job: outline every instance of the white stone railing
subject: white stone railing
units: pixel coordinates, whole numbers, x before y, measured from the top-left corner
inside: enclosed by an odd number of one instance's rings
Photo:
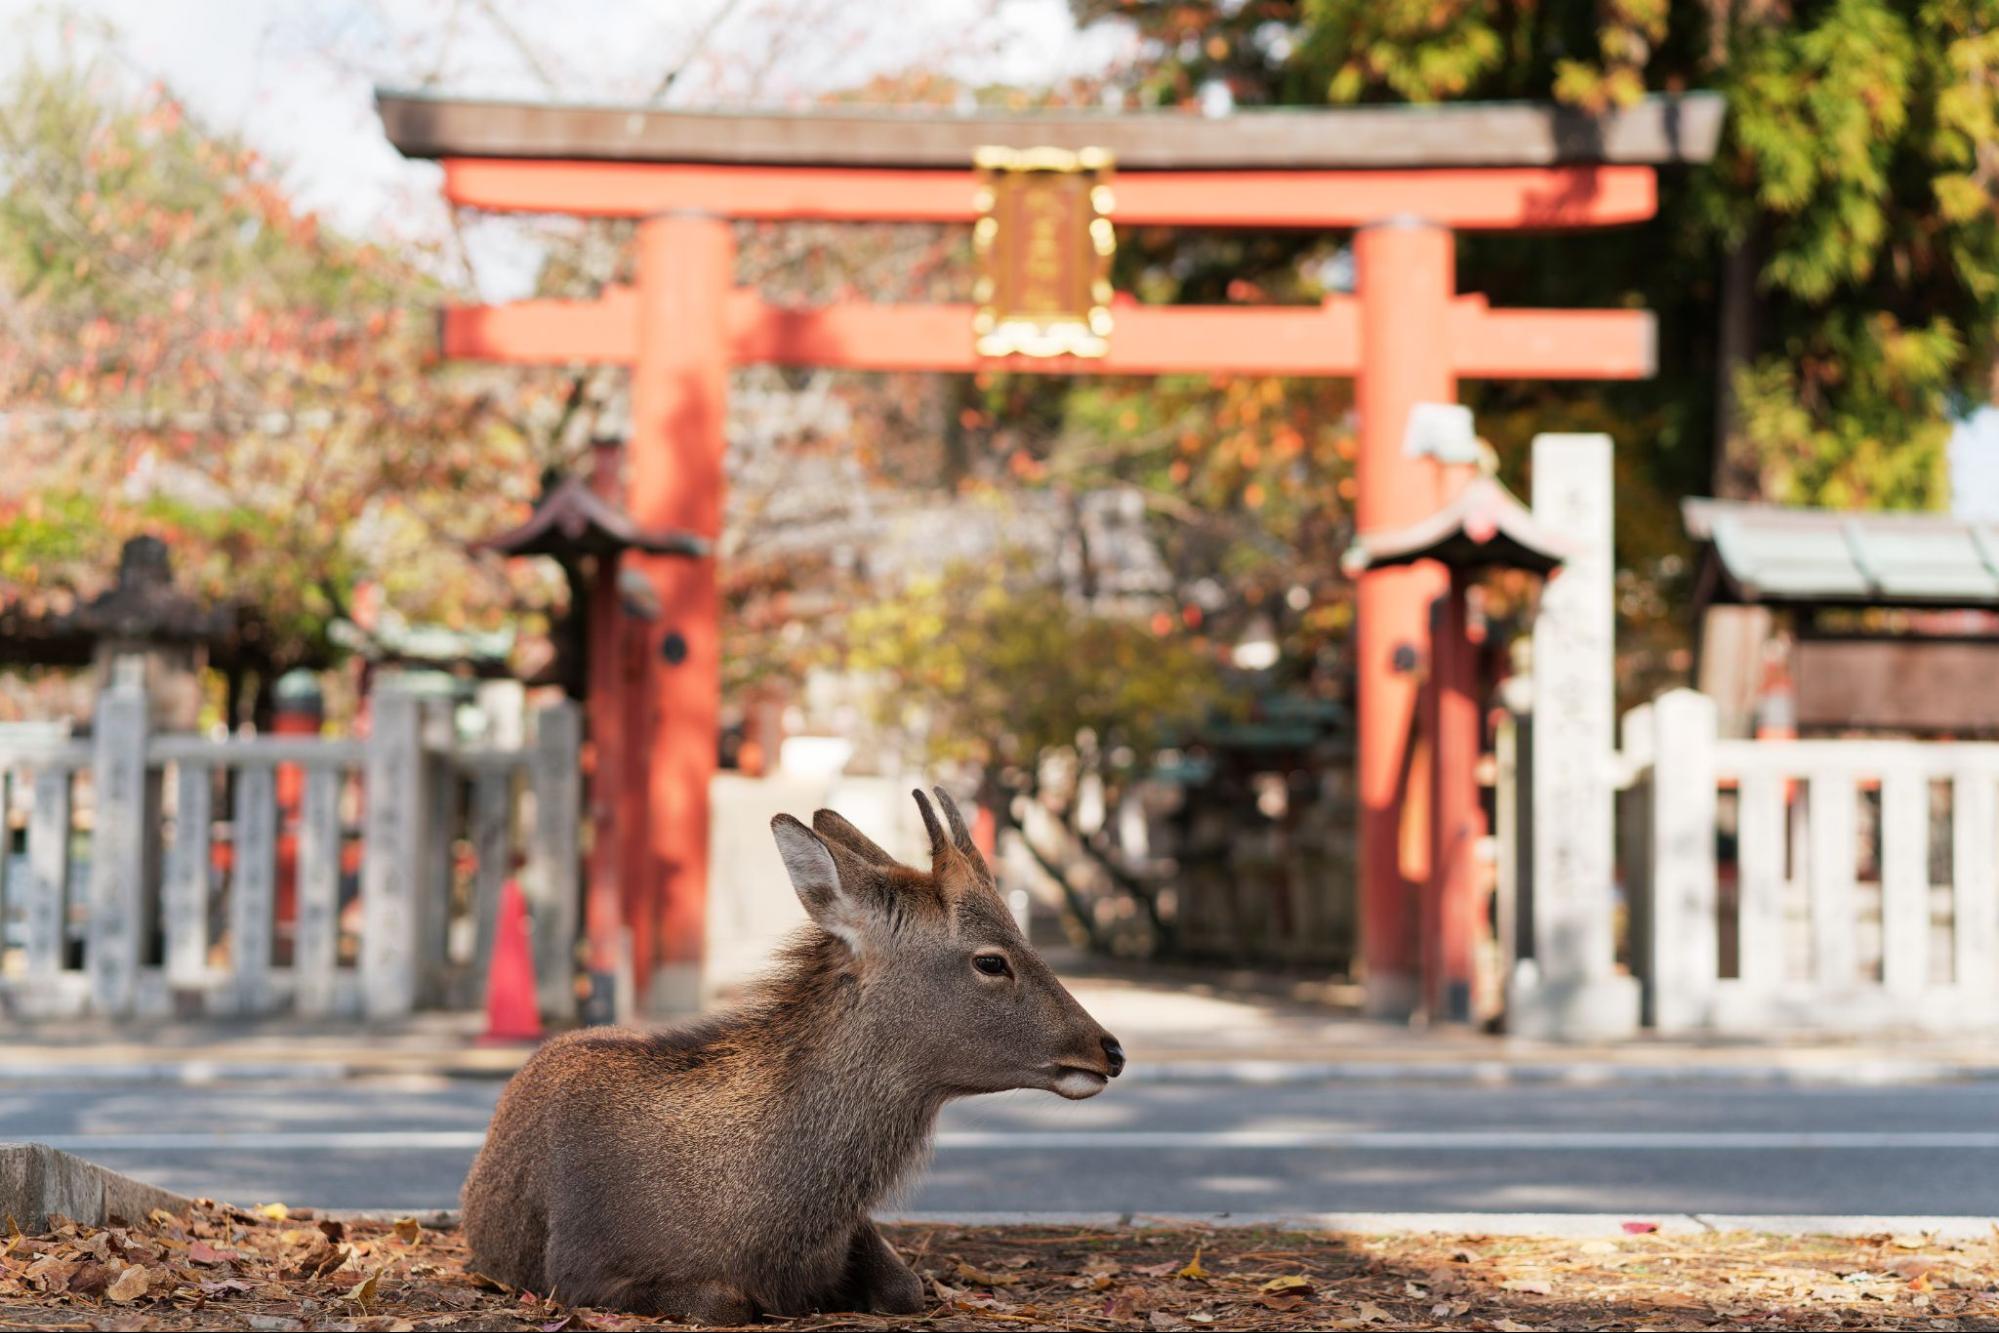
[[[0,881],[0,903],[22,923],[16,949],[0,939],[0,1012],[26,1017],[91,1013],[114,1017],[292,1012],[307,1016],[397,1017],[417,1008],[476,1004],[490,959],[502,885],[518,860],[531,915],[541,1006],[551,1018],[571,1013],[577,919],[580,716],[569,703],[539,710],[533,744],[517,750],[469,750],[452,744],[447,705],[394,691],[377,693],[367,741],[300,737],[209,739],[149,733],[144,692],[120,683],[100,698],[90,741],[0,739],[0,775],[26,796],[26,872]],[[285,885],[295,906],[282,939],[277,902]],[[294,811],[281,810],[279,787],[288,779],[300,785]],[[217,820],[217,794],[232,802],[226,820]],[[10,808],[0,784],[0,828]]]
[[[1960,1030],[1999,1023],[1994,953],[1999,946],[1999,840],[1999,744],[1876,740],[1718,740],[1713,701],[1693,691],[1679,689],[1626,717],[1624,730],[1634,798],[1624,808],[1642,827],[1627,830],[1627,880],[1634,911],[1633,956],[1646,981],[1648,1019],[1663,1032],[1812,1028],[1827,1031]]]

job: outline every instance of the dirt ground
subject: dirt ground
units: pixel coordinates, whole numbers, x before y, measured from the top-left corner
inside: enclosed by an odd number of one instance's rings
[[[1658,1236],[1632,1223],[1621,1238],[1592,1240],[1432,1235],[1321,1236],[1232,1229],[1204,1231],[895,1227],[887,1234],[928,1282],[933,1300],[924,1316],[889,1319],[840,1313],[765,1322],[778,1328],[1073,1329],[1301,1329],[1890,1328],[1999,1329],[1999,1234],[1964,1243],[1916,1235],[1840,1239],[1734,1235]],[[410,1220],[348,1223],[274,1205],[256,1213],[204,1202],[184,1216],[157,1212],[142,1225],[101,1229],[65,1223],[43,1237],[11,1232],[0,1248],[0,1329],[547,1330],[670,1327],[670,1322],[565,1307],[533,1294],[508,1291],[467,1271],[459,1234]]]

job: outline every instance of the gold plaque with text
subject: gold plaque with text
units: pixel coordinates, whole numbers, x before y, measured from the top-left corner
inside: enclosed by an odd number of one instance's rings
[[[1116,243],[1112,226],[1111,157],[1105,150],[1017,149],[986,147],[974,154],[980,178],[975,244],[980,262],[974,327],[978,354],[991,357],[1102,357],[1111,331],[1110,266]]]

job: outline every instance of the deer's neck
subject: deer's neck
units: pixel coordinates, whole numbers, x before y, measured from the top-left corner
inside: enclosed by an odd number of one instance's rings
[[[873,1019],[853,983],[806,985],[778,992],[746,1018],[746,1045],[771,1057],[758,1074],[768,1116],[760,1147],[768,1167],[805,1215],[797,1219],[806,1228],[837,1225],[858,1218],[896,1189],[927,1153],[937,1114],[946,1100],[900,1052],[900,1025]]]

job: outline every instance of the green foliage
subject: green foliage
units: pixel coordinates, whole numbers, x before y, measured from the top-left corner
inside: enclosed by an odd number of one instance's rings
[[[1464,95],[1505,58],[1504,42],[1494,22],[1494,6],[1475,0],[1384,0],[1370,4],[1353,4],[1332,0],[1306,0],[1303,13],[1311,34],[1307,50],[1332,68],[1326,95],[1333,101],[1352,102],[1379,87],[1403,101],[1423,103]]]
[[[1224,701],[1224,676],[1210,644],[1169,624],[1163,632],[1137,619],[1095,612],[1052,583],[1021,556],[1000,562],[954,565],[938,575],[912,579],[899,593],[855,610],[848,624],[848,666],[878,675],[889,721],[925,738],[933,758],[976,762],[990,769],[1033,766],[1042,754],[1075,746],[1087,732],[1105,753],[1127,746],[1139,757],[1174,729],[1197,722]]]
[[[1865,507],[1923,507],[1944,499],[1943,446],[1953,399],[1985,397],[1999,304],[1999,223],[1994,216],[1991,172],[1978,164],[1999,97],[1989,73],[1999,7],[1988,3],[1894,4],[1879,0],[1838,0],[1802,11],[1789,23],[1742,24],[1721,82],[1730,99],[1731,127],[1726,151],[1700,182],[1718,241],[1752,245],[1762,257],[1759,308],[1764,344],[1736,381],[1742,425],[1765,494],[1792,502]]]

